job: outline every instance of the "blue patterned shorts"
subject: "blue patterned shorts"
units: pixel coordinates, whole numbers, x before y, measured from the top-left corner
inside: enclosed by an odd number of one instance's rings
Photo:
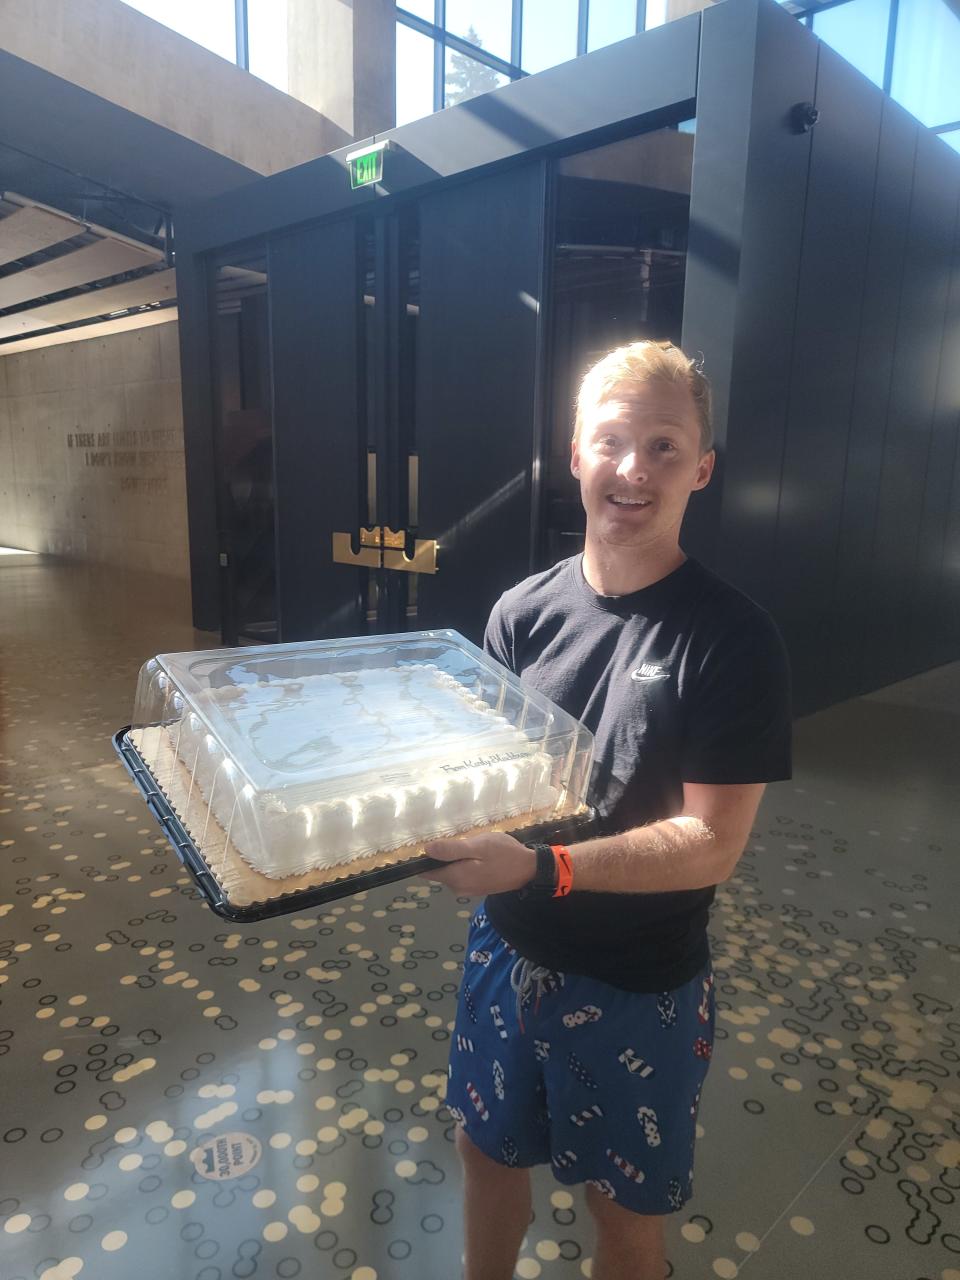
[[[447,1106],[475,1145],[496,1161],[515,1168],[550,1163],[556,1179],[565,1184],[588,1183],[627,1209],[654,1216],[679,1211],[692,1194],[693,1159],[698,1105],[712,1050],[715,1015],[713,977],[710,965],[681,988],[659,994],[635,994],[590,978],[546,970],[520,958],[493,928],[481,906],[471,923],[450,1058]]]

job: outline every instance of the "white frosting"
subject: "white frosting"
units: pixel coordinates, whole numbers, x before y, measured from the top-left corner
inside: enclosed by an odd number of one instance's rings
[[[281,878],[442,835],[450,835],[519,815],[545,817],[555,808],[559,792],[553,784],[554,761],[480,697],[430,663],[239,685],[209,690],[196,699],[196,708],[166,730],[179,758],[238,852],[255,868],[270,877]],[[270,778],[268,787],[257,790],[239,767],[247,752]],[[232,739],[243,747],[234,761],[221,743]],[[412,773],[404,771],[406,758],[418,760]],[[222,730],[219,742],[210,729]]]

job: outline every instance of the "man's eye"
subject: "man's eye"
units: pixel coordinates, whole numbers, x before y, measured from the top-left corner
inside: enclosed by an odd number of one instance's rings
[[[660,440],[655,446],[656,451],[661,452],[676,452],[676,446],[670,440]]]
[[[619,442],[617,438],[613,436],[608,435],[600,438],[597,443],[600,448],[609,449],[616,448]]]

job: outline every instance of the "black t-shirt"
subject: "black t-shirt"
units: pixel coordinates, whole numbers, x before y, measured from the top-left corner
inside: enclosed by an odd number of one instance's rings
[[[485,637],[487,652],[582,722],[595,734],[595,761],[589,800],[600,811],[600,834],[611,834],[680,814],[683,807],[683,783],[744,784],[787,779],[791,772],[791,719],[788,663],[774,620],[759,606],[692,558],[648,588],[620,597],[599,596],[584,579],[581,556],[575,556],[507,591],[492,610]],[[625,989],[645,992],[673,990],[693,977],[708,960],[707,919],[714,888],[639,894],[576,891],[567,897],[536,903],[511,892],[488,896],[486,910],[493,925],[520,955],[552,969],[591,976]]]

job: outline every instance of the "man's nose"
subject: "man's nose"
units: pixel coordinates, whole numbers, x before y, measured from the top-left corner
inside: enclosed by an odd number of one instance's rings
[[[644,460],[639,450],[632,450],[625,453],[621,459],[618,469],[618,475],[627,480],[635,482],[646,479],[646,469]]]

